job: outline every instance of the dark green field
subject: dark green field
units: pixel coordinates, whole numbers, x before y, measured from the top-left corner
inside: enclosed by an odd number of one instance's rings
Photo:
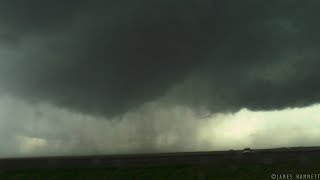
[[[92,179],[145,179],[157,179],[161,180],[170,179],[254,179],[252,180],[261,179],[271,179],[271,174],[278,174],[291,173],[296,174],[303,173],[301,174],[310,173],[314,174],[316,173],[320,173],[320,163],[318,162],[310,164],[302,164],[298,162],[289,162],[285,163],[270,165],[260,165],[256,164],[241,166],[227,166],[221,165],[220,167],[200,166],[186,166],[164,167],[134,168],[119,168],[97,169],[63,169],[41,170],[23,170],[3,171],[0,175],[0,179],[6,180],[7,179],[36,180],[49,179],[53,180],[68,179],[83,179],[87,180]]]
[[[254,180],[267,179],[271,179],[272,174],[282,175],[291,173],[292,179],[298,179],[295,175],[304,174],[319,174],[319,178],[314,177],[311,179],[320,179],[320,168],[319,151],[271,151],[267,152],[259,152],[255,154],[241,154],[238,152],[230,154],[230,152],[220,153],[206,153],[205,156],[201,154],[172,155],[160,156],[144,156],[138,157],[134,156],[116,157],[111,157],[115,159],[101,157],[101,163],[96,167],[89,165],[86,167],[73,168],[67,163],[76,159],[70,159],[60,165],[57,159],[55,166],[24,169],[20,168],[3,169],[0,173],[0,180],[12,179],[23,180],[43,180],[78,179],[82,180],[107,179],[114,180],[121,179],[137,179],[157,180],[178,179],[217,179],[221,180],[226,179],[250,179]],[[118,164],[113,167],[109,165],[103,164],[103,162],[109,162],[117,160]],[[160,160],[165,160],[164,164],[158,166]],[[6,162],[0,160],[0,165],[4,166]],[[204,161],[204,156],[207,157],[207,161]],[[181,163],[186,158],[185,164]],[[176,165],[173,161],[179,162]],[[83,164],[86,159],[82,159]],[[89,157],[86,157],[89,163]],[[126,163],[131,165],[127,167]]]

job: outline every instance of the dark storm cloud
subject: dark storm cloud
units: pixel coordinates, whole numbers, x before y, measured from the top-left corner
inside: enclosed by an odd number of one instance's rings
[[[294,106],[303,106],[318,102],[320,86],[316,84],[320,78],[316,68],[320,65],[318,51],[320,39],[320,26],[317,22],[319,1],[299,1],[295,0],[269,1],[194,0],[176,1],[97,1],[35,1],[1,0],[0,36],[1,44],[0,80],[1,90],[3,90],[32,101],[46,101],[61,107],[85,113],[99,114],[112,116],[121,114],[133,108],[172,92],[172,88],[177,87],[172,102],[196,107],[201,106],[215,111],[233,111],[243,107],[254,109],[273,109]]]

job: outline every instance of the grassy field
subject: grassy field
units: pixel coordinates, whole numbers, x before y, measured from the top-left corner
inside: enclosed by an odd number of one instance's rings
[[[295,178],[295,174],[307,174],[305,173],[315,174],[320,173],[320,165],[319,161],[306,164],[300,162],[292,161],[293,162],[288,162],[269,165],[255,164],[248,164],[244,165],[223,163],[219,166],[202,165],[176,166],[167,167],[167,166],[141,168],[117,168],[95,169],[57,169],[45,170],[41,169],[25,170],[18,170],[2,171],[0,174],[0,180],[13,179],[20,180],[41,180],[46,179],[50,180],[71,179],[89,180],[90,179],[108,179],[112,180],[123,179],[134,180],[143,179],[154,180],[181,179],[197,179],[201,180],[206,179],[250,179],[254,180],[261,179],[272,179],[271,174],[283,174],[292,173]]]
[[[187,180],[196,179],[200,180],[209,179],[213,179],[226,180],[231,179],[258,180],[303,179],[320,179],[320,150],[304,150],[279,149],[277,150],[263,150],[252,153],[246,154],[240,151],[234,152],[227,151],[223,152],[191,153],[182,153],[158,155],[143,155],[115,156],[69,157],[57,158],[53,159],[47,158],[39,158],[8,160],[4,159],[0,160],[0,180],[79,180],[98,180],[102,179],[111,180],[137,180],[141,179],[154,180]],[[298,178],[295,176],[304,174],[319,174],[318,178]],[[290,174],[291,178],[282,178],[285,174]],[[5,168],[11,163],[13,168]],[[273,173],[278,176],[272,178]]]

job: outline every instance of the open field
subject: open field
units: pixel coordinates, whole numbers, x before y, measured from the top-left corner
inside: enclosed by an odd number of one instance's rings
[[[283,174],[291,174],[291,179],[297,179],[297,175],[304,174],[320,174],[320,148],[280,148],[276,149],[257,150],[247,153],[243,151],[227,151],[183,153],[146,154],[136,155],[120,155],[98,156],[66,157],[17,158],[15,159],[0,159],[0,179],[100,179],[272,179],[271,174],[276,174],[279,176]]]

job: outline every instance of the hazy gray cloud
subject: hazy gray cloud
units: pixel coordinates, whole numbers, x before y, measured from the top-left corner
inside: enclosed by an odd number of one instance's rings
[[[219,114],[202,116],[188,107],[178,106],[172,108],[158,102],[151,102],[124,114],[120,119],[114,119],[98,118],[94,116],[77,113],[53,106],[47,103],[29,104],[12,97],[0,97],[0,157],[43,156],[72,155],[83,155],[140,153],[199,151],[226,150],[231,149],[242,149],[246,147],[257,148],[268,148],[302,146],[313,146],[320,145],[318,140],[320,136],[319,130],[320,106],[318,105],[305,108],[288,109],[280,111],[260,112],[254,112],[244,109],[234,114]]]
[[[56,1],[48,3],[36,0],[26,2],[4,0],[0,2],[0,37],[1,41],[0,90],[32,102],[45,102],[77,112],[114,117],[144,104],[165,96],[172,105],[177,104],[197,108],[204,108],[214,112],[236,111],[242,108],[257,110],[262,109],[268,110],[289,107],[305,106],[319,102],[319,74],[317,68],[320,64],[318,50],[320,41],[318,18],[320,5],[318,1],[300,1],[296,0],[268,1],[245,0],[240,2],[226,0],[147,1]]]
[[[44,103],[34,104],[29,104],[15,98],[9,97],[2,97],[0,100],[0,143],[2,148],[0,150],[0,157],[17,156],[79,155],[90,154],[108,154],[131,153],[147,153],[175,151],[193,151],[201,149],[200,143],[197,142],[197,117],[190,109],[182,107],[171,108],[167,108],[160,104],[154,102],[144,105],[143,108],[139,108],[125,114],[119,119],[113,119],[99,118],[88,115],[76,113]]]

